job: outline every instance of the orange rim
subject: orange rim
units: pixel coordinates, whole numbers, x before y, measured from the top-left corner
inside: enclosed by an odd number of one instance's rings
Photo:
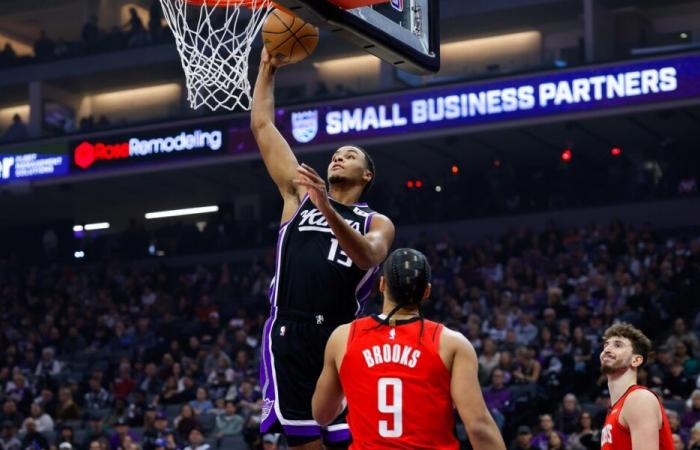
[[[263,0],[185,0],[191,4],[200,6],[205,5],[212,7],[225,7],[229,5],[239,5],[245,7],[249,9],[258,9],[264,6],[267,3]],[[282,9],[276,3],[272,2],[271,3],[275,8]]]

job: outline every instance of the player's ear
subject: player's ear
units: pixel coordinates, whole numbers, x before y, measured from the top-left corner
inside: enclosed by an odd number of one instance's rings
[[[374,175],[370,170],[366,169],[365,170],[363,176],[363,180],[364,180],[368,183],[373,179]]]
[[[644,360],[644,359],[641,355],[637,354],[634,354],[632,360],[632,365],[634,368],[638,368],[643,364]]]
[[[383,294],[384,294],[386,287],[386,282],[384,276],[382,275],[379,280],[379,286],[378,288],[380,293]]]
[[[431,291],[432,286],[429,282],[425,289],[423,295],[422,300],[425,300],[429,298]]]

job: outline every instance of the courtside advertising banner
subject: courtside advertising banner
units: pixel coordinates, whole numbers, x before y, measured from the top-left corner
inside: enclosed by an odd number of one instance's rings
[[[132,166],[157,164],[203,158],[209,158],[228,154],[226,123],[210,123],[199,126],[187,126],[134,133],[125,133],[84,139],[70,142],[72,173],[87,173],[102,170],[125,168]]]
[[[593,111],[613,110],[617,108],[673,101],[700,97],[700,54],[639,62],[633,62],[529,76],[503,80],[472,83],[404,93],[386,94],[378,97],[330,102],[323,105],[277,110],[277,124],[290,143],[297,145],[311,145],[361,140],[389,136],[405,136],[415,133],[454,128],[465,128],[478,125]]]
[[[69,170],[70,162],[70,158],[67,152],[64,144],[56,144],[52,145],[44,145],[38,148],[33,148],[31,145],[11,151],[4,151],[0,145],[0,185],[5,184],[67,175]]]

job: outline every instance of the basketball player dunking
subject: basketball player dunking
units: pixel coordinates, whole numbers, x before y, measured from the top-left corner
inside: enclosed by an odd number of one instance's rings
[[[637,370],[645,361],[651,349],[651,342],[641,331],[630,325],[622,323],[614,325],[607,329],[603,337],[603,349],[600,356],[601,370],[607,376],[612,405],[608,413],[601,434],[601,450],[674,450],[672,435],[665,411],[658,397],[645,387],[637,385]]]
[[[384,265],[379,287],[384,297],[382,315],[366,317],[339,327],[333,332],[327,344],[323,371],[318,381],[313,400],[314,417],[322,424],[328,423],[342,411],[342,399],[345,394],[348,407],[348,421],[353,441],[350,448],[354,450],[405,449],[460,449],[459,443],[453,433],[455,405],[475,450],[505,450],[505,444],[484,402],[477,376],[478,363],[473,347],[462,334],[446,329],[442,325],[422,318],[419,306],[430,294],[430,268],[424,254],[412,249],[398,249],[390,255]]]
[[[394,226],[388,218],[373,211],[364,203],[357,203],[375,177],[374,162],[364,150],[355,146],[340,147],[333,155],[327,172],[328,192],[325,181],[309,166],[299,164],[291,148],[274,125],[274,75],[281,63],[263,50],[252,106],[251,126],[265,164],[283,199],[283,209],[276,252],[275,276],[270,289],[271,312],[264,329],[261,369],[261,384],[263,391],[263,407],[261,432],[282,431],[292,448],[321,449],[321,437],[327,446],[346,447],[349,436],[348,427],[343,418],[323,429],[312,418],[311,401],[316,381],[323,367],[323,352],[328,338],[337,325],[352,321],[370,294],[372,279],[388,252],[394,237]]]

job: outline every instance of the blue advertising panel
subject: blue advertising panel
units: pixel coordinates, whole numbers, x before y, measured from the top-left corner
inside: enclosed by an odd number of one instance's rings
[[[578,112],[609,110],[617,108],[700,97],[700,55],[690,55],[640,62],[631,62],[600,67],[528,76],[513,79],[481,82],[361,99],[339,101],[314,107],[279,109],[277,113],[277,125],[293,145],[313,145],[421,132],[559,115]]]
[[[0,184],[4,184],[23,181],[28,181],[43,178],[68,175],[70,160],[65,149],[65,145],[54,145],[52,146],[42,146],[40,150],[31,148],[17,150],[10,152],[3,151],[0,147]]]

